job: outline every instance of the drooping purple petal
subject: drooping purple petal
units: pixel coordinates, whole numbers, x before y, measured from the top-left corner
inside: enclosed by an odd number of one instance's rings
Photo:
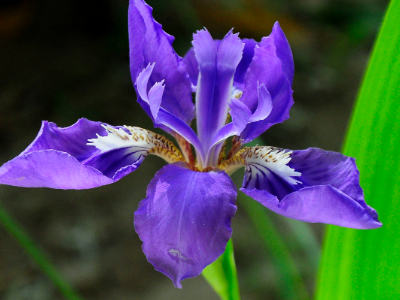
[[[3,165],[0,169],[0,184],[24,187],[45,187],[57,189],[87,189],[109,184],[115,182],[110,178],[105,176],[99,171],[91,167],[82,165],[76,158],[65,152],[50,150],[43,150],[39,151],[34,151],[17,157]]]
[[[259,158],[253,157],[248,159],[242,191],[270,209],[285,216],[303,221],[327,223],[347,227],[364,229],[381,227],[376,211],[365,203],[362,190],[359,184],[359,174],[354,159],[337,153],[314,148],[301,151],[287,152],[290,156],[282,154],[279,158],[271,151],[272,156],[259,154]],[[282,164],[282,159],[287,159]]]
[[[152,14],[152,8],[146,4],[143,0],[130,0],[128,15],[128,24],[130,51],[130,66],[132,79],[135,84],[138,74],[150,63],[155,63],[154,69],[150,78],[149,85],[152,86],[157,82],[165,81],[165,90],[162,98],[161,107],[184,122],[189,123],[194,117],[194,106],[191,95],[191,84],[184,65],[181,58],[176,54],[172,46],[174,38],[163,31],[162,26],[153,19]],[[138,98],[139,102],[151,118],[150,109]]]
[[[346,156],[336,152],[328,151],[316,148],[311,148],[304,150],[295,150],[291,155],[291,161],[287,164],[302,174],[298,179],[306,186],[321,185],[325,185],[329,184],[333,187],[338,189],[348,195],[352,198],[360,202],[364,202],[364,198],[363,191],[359,182],[359,173],[354,158]]]
[[[152,137],[154,134],[140,128],[132,127],[114,127],[85,119],[80,119],[76,124],[65,128],[60,128],[55,124],[44,121],[38,135],[31,145],[17,157],[0,167],[0,184],[4,184],[25,187],[45,187],[61,189],[85,189],[92,188],[115,182],[138,168],[155,144]],[[157,139],[157,145],[162,146],[162,141]],[[137,138],[142,135],[143,139]]]
[[[227,243],[232,233],[231,226],[231,220],[236,211],[235,200],[237,195],[235,186],[227,174],[223,172],[195,172],[185,168],[178,163],[166,166],[157,173],[149,185],[147,191],[147,198],[140,202],[139,207],[134,216],[135,229],[143,243],[142,248],[149,262],[159,271],[171,278],[175,286],[181,288],[181,280],[199,275],[205,267],[217,259],[224,251]]]
[[[96,134],[103,135],[107,132],[102,126],[103,123],[91,121],[82,117],[74,124],[68,127],[62,128],[51,122],[43,121],[36,139],[19,155],[23,155],[34,151],[47,150],[53,150],[65,152],[76,158],[80,163],[91,156],[98,150],[94,148],[86,145],[88,139],[96,137]]]
[[[294,193],[290,194],[280,201],[274,196],[263,190],[240,188],[244,193],[256,200],[268,208],[277,213],[287,217],[303,221],[315,223],[322,223],[331,224],[344,227],[359,229],[372,229],[381,227],[382,225],[378,220],[376,212],[372,214],[369,209],[361,205],[356,201],[340,191],[328,185],[314,186],[304,188]]]
[[[245,85],[242,98],[240,100],[248,106],[253,113],[258,107],[258,84],[264,84],[271,96],[273,109],[266,119],[250,123],[242,133],[241,138],[245,143],[249,142],[261,134],[274,124],[282,122],[289,118],[289,111],[293,103],[291,84],[293,77],[293,58],[291,54],[290,48],[284,35],[278,24],[276,23],[270,36],[263,38],[260,44],[255,46],[253,59],[247,71],[245,79]]]
[[[214,136],[225,124],[227,116],[229,100],[231,96],[233,79],[236,68],[242,56],[243,45],[237,35],[230,31],[221,42],[218,48],[208,31],[200,30],[194,36],[193,44],[195,54],[199,67],[200,73],[198,81],[196,97],[197,129],[199,138],[203,145],[206,153],[208,151],[211,141]]]
[[[82,163],[97,169],[107,176],[116,181],[130,173],[138,168],[146,157],[151,153],[162,157],[169,162],[181,161],[183,159],[180,153],[170,141],[163,137],[154,133],[138,127],[131,127],[127,126],[121,127],[115,127],[102,125],[107,129],[107,135],[97,137],[88,141],[88,145],[95,147],[100,151]]]
[[[136,170],[141,164],[145,158],[148,154],[148,148],[127,147],[125,148],[119,148],[95,155],[90,158],[84,162],[84,166],[89,166],[100,171],[104,175],[110,178],[114,181],[116,181]]]
[[[102,127],[100,122],[93,122],[86,119],[80,119],[78,122],[71,126],[64,128],[57,127],[56,124],[44,121],[38,135],[29,147],[18,156],[12,160],[4,164],[0,169],[0,184],[4,184],[23,187],[45,187],[61,189],[85,189],[92,188],[112,183],[112,179],[106,176],[96,169],[82,164],[83,161],[94,155],[99,151],[96,148],[85,145],[90,138],[95,138],[97,134],[105,134],[105,129]]]

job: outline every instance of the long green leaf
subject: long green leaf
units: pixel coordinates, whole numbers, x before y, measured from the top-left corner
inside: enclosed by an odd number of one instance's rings
[[[6,211],[4,207],[0,204],[0,222],[4,227],[20,244],[30,256],[38,265],[64,296],[67,300],[83,300],[62,277],[50,261],[42,251],[37,247],[33,241],[28,235]]]
[[[240,300],[239,287],[237,277],[236,265],[235,264],[233,248],[233,244],[232,240],[229,240],[225,251],[215,262],[208,266],[204,269],[202,274],[209,283],[220,297],[221,299],[226,300]]]
[[[369,66],[360,91],[344,148],[344,153],[357,158],[357,162],[360,172],[361,185],[364,189],[366,201],[378,211],[383,227],[376,230],[361,231],[330,226],[327,232],[319,277],[317,292],[317,299],[321,300],[338,299],[344,300],[371,299],[375,300],[384,299],[400,299],[400,240],[399,236],[400,224],[400,110],[400,0],[393,0],[389,7],[370,60]]]

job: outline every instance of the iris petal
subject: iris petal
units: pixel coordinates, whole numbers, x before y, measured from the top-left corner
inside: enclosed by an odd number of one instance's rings
[[[38,135],[31,145],[17,157],[3,165],[0,169],[0,184],[5,184],[23,187],[45,187],[61,189],[87,189],[109,184],[114,182],[111,178],[107,177],[98,170],[90,166],[83,165],[82,162],[97,153],[98,149],[86,145],[88,138],[96,138],[96,134],[105,134],[106,130],[102,127],[100,122],[93,122],[85,119],[81,119],[71,127],[61,128],[57,127],[56,124],[44,121]]]
[[[303,221],[315,223],[325,223],[345,227],[359,229],[372,229],[381,227],[382,225],[378,220],[376,212],[371,208],[362,205],[339,190],[327,185],[307,187],[288,195],[280,201],[277,197],[270,194],[264,190],[240,188],[243,192],[273,211],[287,217]]]
[[[145,104],[150,110],[156,127],[162,126],[181,135],[183,137],[195,147],[199,155],[199,159],[204,163],[204,154],[202,145],[196,134],[190,126],[174,115],[160,107],[160,98],[164,89],[163,85],[160,83],[156,83],[147,93],[147,88],[151,74],[154,68],[154,64],[149,64],[138,76],[135,84],[139,95]]]
[[[227,174],[223,172],[194,172],[177,163],[166,166],[157,173],[149,185],[147,191],[147,198],[140,202],[139,207],[134,216],[135,229],[143,243],[142,248],[148,260],[158,270],[172,279],[175,286],[181,288],[181,280],[199,275],[206,266],[216,260],[224,251],[227,243],[232,233],[231,220],[236,211],[235,200],[237,195],[235,186]]]
[[[192,84],[192,91],[194,92],[196,91],[195,87],[197,86],[198,81],[199,69],[198,65],[193,48],[191,48],[187,53],[183,59],[184,62],[190,79]]]
[[[245,76],[248,68],[252,60],[254,53],[254,48],[258,43],[252,39],[243,39],[241,40],[244,45],[242,58],[236,69],[234,77],[234,87],[238,88],[242,90],[244,87]],[[191,48],[187,53],[184,58],[184,62],[193,86],[196,87],[198,81],[199,69],[198,65],[193,48]],[[217,47],[219,47],[221,40],[214,40]]]
[[[237,65],[238,65],[242,56],[243,45],[237,35],[229,32],[218,45],[214,41],[208,31],[200,30],[194,36],[193,44],[195,54],[199,67],[200,73],[198,81],[196,98],[197,129],[199,138],[202,143],[204,148],[204,152],[208,152],[211,146],[211,141],[215,135],[225,124],[227,116],[229,102],[232,90],[233,79]]]
[[[266,119],[272,111],[273,107],[272,99],[270,94],[264,85],[262,85],[257,87],[258,91],[258,105],[256,110],[252,113],[250,109],[240,99],[232,98],[230,105],[230,113],[232,117],[232,122],[237,130],[238,131],[234,134],[239,136],[245,128],[251,126],[250,122],[251,123]]]
[[[21,155],[6,163],[0,169],[0,184],[3,184],[22,187],[45,187],[59,189],[87,189],[109,184],[115,182],[110,178],[105,176],[99,171],[89,166],[84,166],[74,157],[65,152],[50,150],[42,150],[28,153],[28,154]]]
[[[92,188],[115,182],[138,168],[148,154],[154,154],[162,157],[170,163],[183,160],[181,153],[174,147],[172,143],[163,137],[146,130],[135,127],[113,127],[81,118],[76,124],[65,128],[59,128],[55,123],[43,122],[38,135],[31,145],[17,157],[3,165],[0,169],[0,184],[5,184],[24,187],[45,187],[63,189],[85,189]]]
[[[234,86],[240,89],[244,89],[245,78],[248,68],[250,65],[253,59],[255,46],[258,44],[255,40],[251,39],[242,39],[242,41],[245,45],[243,51],[243,56],[240,62],[237,67],[235,74],[234,81]]]
[[[293,56],[290,47],[289,43],[285,35],[278,22],[276,22],[273,27],[271,35],[265,39],[264,43],[273,43],[276,48],[276,52],[282,63],[282,67],[284,72],[288,79],[291,85],[293,84],[294,72],[294,65]]]
[[[243,184],[242,191],[273,211],[288,217],[304,221],[326,223],[347,227],[362,229],[377,228],[381,226],[376,212],[365,203],[362,190],[359,184],[359,174],[354,159],[337,153],[314,148],[301,151],[294,151],[290,155],[289,161],[285,162],[286,170],[280,167],[274,170],[265,165],[259,167],[246,164],[246,172]],[[258,164],[262,164],[260,159]],[[295,171],[298,175],[293,175]]]
[[[132,80],[135,82],[137,77],[144,67],[151,63],[156,63],[150,78],[150,85],[152,86],[157,82],[165,81],[165,90],[162,98],[161,107],[184,122],[189,123],[194,117],[195,113],[191,95],[191,85],[182,59],[175,52],[172,46],[174,37],[164,32],[161,25],[154,20],[152,14],[152,8],[146,4],[143,0],[130,0],[128,15],[128,24],[130,55],[130,67]],[[152,115],[148,108],[139,100],[139,102],[151,118]]]
[[[271,96],[272,102],[272,109],[270,114],[264,119],[248,124],[241,135],[241,139],[246,143],[251,141],[264,132],[273,125],[284,121],[289,118],[289,111],[293,103],[291,84],[293,75],[293,58],[291,54],[290,48],[284,35],[278,24],[276,23],[270,36],[263,38],[260,44],[255,47],[253,59],[247,71],[245,79],[245,85],[242,98],[240,100],[248,106],[252,112],[256,111],[259,102],[258,85],[264,85]],[[284,50],[277,48],[283,46]]]
[[[81,162],[94,154],[97,150],[94,148],[86,145],[88,139],[96,137],[96,134],[103,135],[107,132],[102,126],[102,122],[95,122],[84,118],[80,119],[74,124],[68,127],[62,128],[51,122],[43,121],[42,125],[36,138],[21,154],[22,155],[30,152],[50,149],[65,152],[76,158],[77,160]]]
[[[295,150],[291,155],[291,161],[287,164],[302,174],[299,179],[305,186],[320,185],[326,185],[328,184],[342,191],[357,201],[363,202],[364,200],[363,190],[360,186],[359,179],[359,173],[354,158],[348,157],[339,153],[315,148],[310,148],[306,150]]]

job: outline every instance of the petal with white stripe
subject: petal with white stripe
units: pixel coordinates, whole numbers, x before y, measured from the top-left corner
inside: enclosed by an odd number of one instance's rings
[[[121,127],[114,127],[107,125],[103,125],[107,132],[107,136],[97,136],[97,138],[89,139],[88,145],[98,148],[98,153],[82,163],[93,167],[99,170],[105,175],[113,178],[113,180],[117,180],[138,168],[146,156],[150,154],[156,155],[163,158],[169,163],[180,161],[184,161],[182,154],[169,140],[162,136],[138,127],[131,127],[127,126]]]

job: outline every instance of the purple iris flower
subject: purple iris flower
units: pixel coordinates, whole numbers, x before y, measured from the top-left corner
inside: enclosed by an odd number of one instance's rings
[[[169,162],[154,176],[147,189],[147,198],[141,201],[134,215],[134,226],[143,244],[142,248],[149,262],[159,271],[171,278],[175,286],[180,288],[182,279],[196,276],[223,253],[232,233],[231,221],[236,211],[237,189],[228,175],[242,167],[246,170],[241,191],[275,212],[288,217],[309,222],[318,222],[359,229],[370,229],[381,227],[376,211],[366,204],[359,182],[359,174],[354,159],[338,153],[312,148],[306,150],[292,151],[271,147],[240,147],[257,137],[273,125],[289,118],[289,111],[293,103],[292,86],[294,71],[293,58],[287,39],[277,22],[270,35],[257,42],[251,39],[241,39],[230,30],[222,40],[214,40],[206,29],[194,33],[193,47],[184,58],[179,57],[172,47],[173,37],[163,31],[161,25],[152,18],[152,9],[142,0],[130,0],[128,17],[131,73],[140,104],[155,124],[177,140],[180,150],[167,138],[139,127],[117,126],[81,119],[71,127],[59,128],[55,124],[44,121],[37,137],[27,149],[0,168],[0,184],[24,187],[44,187],[62,189],[89,189],[113,183],[137,169],[149,154],[157,155]],[[226,139],[233,137],[232,150],[226,151]],[[196,118],[197,135],[189,125]],[[191,94],[195,92],[195,105]]]

